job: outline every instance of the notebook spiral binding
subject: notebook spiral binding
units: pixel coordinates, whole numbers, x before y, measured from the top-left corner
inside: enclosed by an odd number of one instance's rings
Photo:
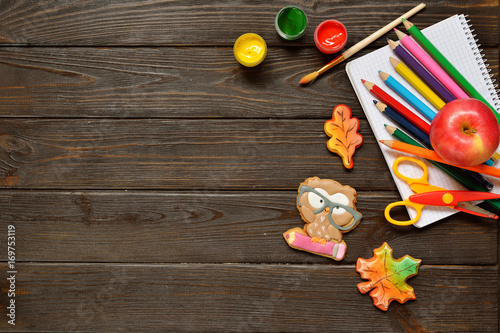
[[[460,22],[466,34],[469,44],[472,48],[474,52],[475,60],[477,61],[480,68],[481,72],[485,79],[488,89],[493,101],[493,105],[496,110],[500,113],[500,100],[498,94],[500,91],[498,88],[498,83],[495,83],[496,79],[492,79],[493,75],[494,74],[490,74],[491,69],[487,63],[487,59],[484,58],[485,55],[481,52],[483,51],[478,43],[478,39],[476,38],[476,34],[473,33],[472,24],[469,23],[468,15],[459,15]]]

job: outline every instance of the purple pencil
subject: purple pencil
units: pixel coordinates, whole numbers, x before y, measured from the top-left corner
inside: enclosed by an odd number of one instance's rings
[[[389,45],[396,55],[411,69],[433,90],[446,102],[449,102],[457,98],[445,87],[416,59],[400,44],[389,39],[388,40]]]

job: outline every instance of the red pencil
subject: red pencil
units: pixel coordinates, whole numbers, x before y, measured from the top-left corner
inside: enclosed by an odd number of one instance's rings
[[[418,116],[413,112],[400,103],[375,84],[365,80],[361,78],[361,80],[365,86],[372,94],[395,110],[410,122],[417,127],[423,131],[428,135],[430,131],[430,125]]]

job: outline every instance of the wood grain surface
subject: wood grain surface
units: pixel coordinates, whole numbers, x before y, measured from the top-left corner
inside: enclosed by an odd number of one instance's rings
[[[314,26],[333,17],[345,23],[349,35],[347,48],[419,3],[384,1],[140,1],[88,0],[26,1],[0,1],[0,213],[0,330],[26,332],[116,331],[277,332],[407,332],[499,332],[498,222],[459,213],[423,229],[392,226],[382,216],[386,204],[401,199],[380,150],[345,72],[345,63],[327,72],[308,88],[297,85],[300,78],[330,61],[333,57],[319,53],[313,43]],[[291,249],[281,235],[288,229],[304,226],[296,206],[297,189],[301,181],[312,176],[334,179],[357,190],[357,208],[364,216],[359,226],[343,236],[349,250],[341,262]],[[407,282],[416,290],[417,300],[403,304],[393,302],[386,313],[376,308],[368,295],[362,295],[355,286],[362,281],[355,269],[357,258],[370,258],[382,242],[388,242],[397,258],[408,254],[423,261],[418,275]],[[410,20],[422,29],[455,14],[468,14],[494,79],[498,79],[500,34],[500,1],[432,1]],[[348,104],[361,122],[362,146],[355,152],[353,170],[344,169],[340,157],[328,151],[323,126],[337,104]],[[310,22],[306,35],[297,41],[283,41],[274,30],[274,17],[281,7],[293,4],[303,8]],[[238,35],[252,31],[264,37],[269,48],[265,62],[254,68],[241,67],[234,59],[232,47]],[[16,227],[16,326],[8,324],[9,289],[6,242],[8,225]],[[386,45],[385,37],[397,38],[392,31],[355,55],[353,59]],[[395,214],[404,219],[408,215],[403,209]]]
[[[0,49],[0,69],[2,73],[0,102],[2,106],[0,115],[5,117],[104,118],[183,118],[231,119],[238,118],[323,119],[330,117],[334,106],[338,104],[345,104],[351,107],[355,116],[361,118],[365,117],[342,64],[322,76],[310,87],[302,87],[297,84],[301,77],[326,64],[330,59],[313,48],[270,48],[265,61],[258,68],[244,68],[235,61],[231,48],[182,47],[138,48],[74,48],[34,48],[6,47]],[[496,80],[498,73],[498,47],[482,49]],[[374,49],[360,51],[360,56]]]
[[[331,264],[331,260],[290,249],[281,235],[286,230],[303,225],[295,205],[296,193],[268,191],[235,192],[194,190],[185,192],[100,191],[96,192],[81,191],[73,192],[45,191],[29,192],[7,191],[0,195],[0,205],[9,207],[0,224],[0,235],[7,237],[7,225],[22,221],[19,230],[23,237],[19,241],[19,256],[29,262],[47,261],[70,262],[75,259],[86,262],[131,262],[276,263],[306,263]],[[399,198],[394,193],[369,191],[359,194],[357,209],[363,213],[363,222],[353,231],[344,236],[349,249],[343,263],[354,265],[358,257],[370,258],[372,250],[386,241],[403,253],[412,253],[426,264],[439,265],[451,264],[458,265],[495,265],[497,240],[496,223],[487,220],[477,221],[462,213],[430,226],[428,232],[422,232],[416,228],[398,227],[387,223],[379,210]],[[401,210],[399,218],[405,217]]]
[[[374,307],[370,297],[359,293],[355,285],[362,281],[351,265],[336,267],[332,265],[281,265],[227,264],[221,265],[199,264],[51,264],[29,263],[18,266],[22,273],[18,283],[20,295],[18,299],[23,305],[18,314],[20,323],[17,330],[58,331],[148,331],[152,330],[171,331],[226,331],[249,332],[261,331],[282,332],[298,332],[314,327],[319,331],[419,331],[491,331],[496,329],[497,322],[496,295],[487,287],[496,283],[498,276],[496,267],[447,267],[423,266],[418,276],[409,280],[416,290],[417,300],[403,305],[393,304],[386,314]],[[7,328],[4,320],[0,327]]]

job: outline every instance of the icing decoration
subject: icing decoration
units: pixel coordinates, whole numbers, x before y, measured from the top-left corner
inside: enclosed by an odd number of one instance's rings
[[[357,287],[360,292],[364,294],[371,290],[370,295],[372,297],[374,305],[383,311],[387,311],[391,302],[395,300],[402,304],[407,301],[416,299],[414,289],[406,283],[406,280],[418,274],[418,268],[421,262],[421,259],[415,259],[408,255],[396,260],[392,255],[392,249],[385,241],[382,246],[373,250],[374,256],[369,259],[358,258],[356,266],[356,270],[361,276],[361,278],[369,280],[358,284]]]
[[[342,260],[344,257],[346,249],[346,245],[344,241],[340,242],[342,243],[326,242],[323,244],[317,242],[313,242],[312,240],[303,229],[297,227],[289,230],[284,233],[285,239],[289,245],[292,248],[309,252],[319,255],[331,258],[337,260]]]
[[[327,146],[330,151],[336,153],[342,157],[345,168],[349,169],[353,168],[353,156],[356,148],[357,148],[363,143],[363,137],[358,132],[360,125],[359,119],[355,117],[352,117],[352,111],[348,106],[340,104],[333,109],[332,119],[325,122],[324,129],[325,133],[331,138],[327,141]]]
[[[298,228],[293,228],[285,232],[283,235],[289,246],[295,249],[305,251],[337,260],[342,260],[345,256],[347,245],[342,239],[344,233],[354,229],[359,223],[362,216],[356,209],[355,205],[357,201],[356,190],[349,186],[344,186],[334,180],[328,179],[321,179],[317,177],[312,177],[307,179],[299,185],[297,200],[297,208],[303,220],[306,224],[304,229]]]

